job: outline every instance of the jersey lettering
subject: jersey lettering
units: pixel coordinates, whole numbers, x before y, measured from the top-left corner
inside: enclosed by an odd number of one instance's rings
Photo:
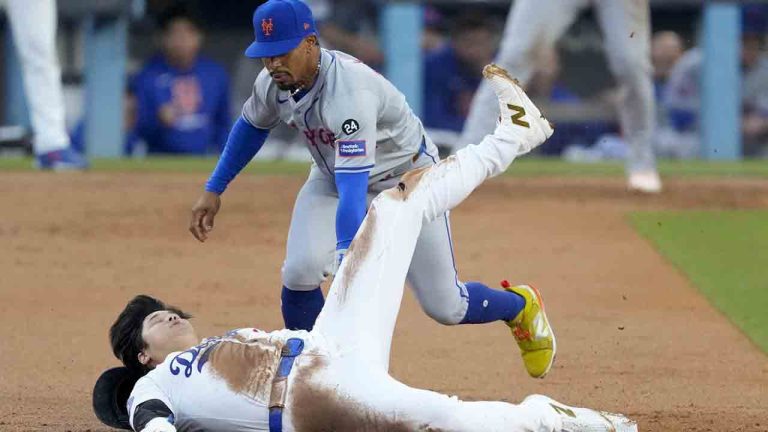
[[[208,338],[202,343],[175,356],[169,364],[170,373],[176,376],[181,372],[182,368],[184,369],[184,376],[188,378],[192,375],[194,361],[200,356],[197,366],[198,373],[202,372],[203,367],[207,361],[212,349],[221,342],[222,338],[220,337]]]
[[[334,134],[330,131],[324,128],[320,128],[318,129],[308,129],[304,130],[304,134],[307,140],[311,146],[316,147],[320,144],[327,145],[331,145],[335,142],[335,138]]]

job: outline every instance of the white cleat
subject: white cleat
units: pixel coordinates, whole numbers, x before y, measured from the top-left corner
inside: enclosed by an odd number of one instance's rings
[[[638,428],[637,423],[620,414],[609,413],[597,411],[585,408],[572,407],[558,402],[546,396],[540,395],[533,395],[526,398],[524,402],[531,403],[535,403],[543,407],[545,406],[551,409],[561,417],[562,423],[562,427],[556,432],[638,432]]]
[[[512,78],[506,70],[494,63],[484,66],[483,75],[497,95],[499,101],[500,117],[494,135],[504,140],[519,143],[520,147],[518,155],[526,154],[544,142],[554,133],[553,126],[542,114],[529,98],[521,87],[516,79]]]
[[[662,192],[662,187],[661,180],[658,174],[655,170],[647,170],[643,171],[638,171],[630,172],[628,176],[628,190],[635,192],[639,192],[649,194],[656,194]]]

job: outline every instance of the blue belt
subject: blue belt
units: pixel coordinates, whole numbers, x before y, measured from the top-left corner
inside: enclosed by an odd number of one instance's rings
[[[296,338],[290,338],[282,348],[280,361],[276,375],[272,383],[272,387],[270,395],[269,416],[269,432],[282,432],[282,417],[287,391],[287,379],[292,369],[295,359],[302,351],[304,347],[304,343],[302,339]]]

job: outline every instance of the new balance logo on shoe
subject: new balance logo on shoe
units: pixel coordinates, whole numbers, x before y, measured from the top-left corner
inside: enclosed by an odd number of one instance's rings
[[[525,107],[509,104],[506,106],[511,110],[516,113],[511,117],[512,123],[523,127],[530,128],[530,124],[526,121],[521,119],[526,115]]]
[[[550,406],[557,412],[562,415],[565,415],[576,419],[576,415],[573,410],[550,403]]]

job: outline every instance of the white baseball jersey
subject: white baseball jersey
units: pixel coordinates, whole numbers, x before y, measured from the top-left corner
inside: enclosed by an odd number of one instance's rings
[[[255,81],[252,94],[243,107],[243,117],[253,126],[264,129],[272,129],[281,121],[303,132],[304,139],[316,165],[325,174],[332,177],[337,173],[370,172],[369,186],[384,180],[398,177],[413,167],[414,158],[419,152],[425,137],[424,126],[408,105],[403,94],[381,75],[355,58],[342,52],[321,49],[320,70],[314,84],[298,102],[286,91],[281,91],[272,80],[268,71],[263,69]],[[437,155],[437,149],[426,139],[428,153]]]
[[[255,329],[241,329],[231,331],[224,336],[204,339],[200,344],[185,351],[169,354],[164,361],[137,382],[128,401],[128,412],[132,426],[136,407],[146,401],[156,399],[162,401],[173,413],[175,425],[178,429],[195,431],[204,430],[251,431],[268,430],[268,407],[272,381],[279,363],[281,348],[290,337],[299,337],[305,341],[305,350],[312,351],[310,338],[308,332],[283,330],[268,333]]]

